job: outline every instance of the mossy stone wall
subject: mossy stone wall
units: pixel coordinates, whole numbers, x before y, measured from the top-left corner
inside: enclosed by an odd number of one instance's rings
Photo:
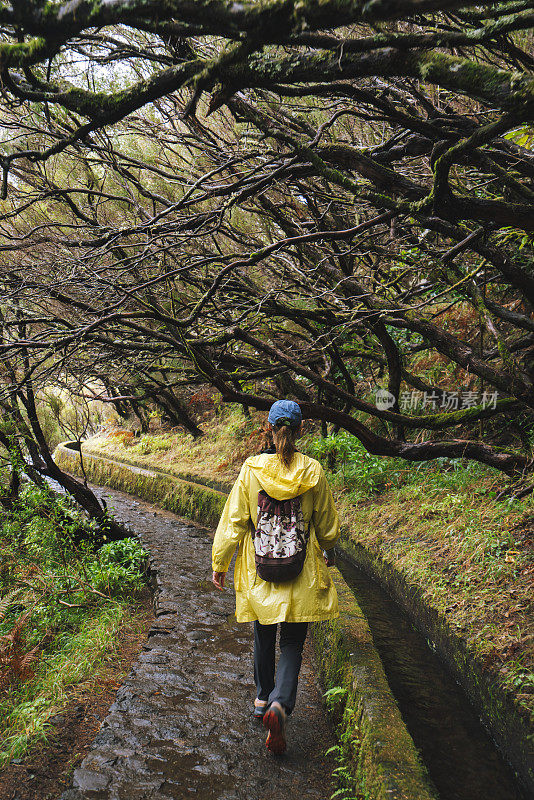
[[[419,757],[414,743],[405,726],[384,672],[381,660],[375,648],[367,622],[352,593],[337,569],[332,569],[331,573],[338,595],[340,618],[331,622],[313,624],[313,636],[323,681],[327,689],[334,689],[333,713],[338,741],[346,764],[355,777],[357,795],[366,798],[436,800],[437,794]]]
[[[158,472],[124,464],[101,456],[90,455],[83,450],[83,468],[88,479],[94,483],[130,493],[150,502],[155,503],[170,511],[210,526],[216,526],[226,501],[226,493],[174,477],[162,472]],[[77,476],[82,476],[80,453],[64,444],[59,444],[54,453],[54,459],[61,468]]]
[[[534,793],[534,731],[532,721],[515,701],[513,693],[506,693],[502,685],[486,670],[473,651],[469,649],[464,639],[454,633],[447,621],[437,610],[426,603],[420,587],[407,581],[403,574],[387,561],[355,541],[347,532],[342,541],[341,550],[347,558],[381,584],[408,614],[417,629],[433,642],[437,652],[478,710],[484,722],[504,755],[514,768],[527,791]]]

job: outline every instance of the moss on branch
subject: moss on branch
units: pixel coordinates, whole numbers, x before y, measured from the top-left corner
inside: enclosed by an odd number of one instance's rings
[[[16,67],[27,66],[39,63],[52,54],[55,48],[45,39],[41,37],[35,37],[26,42],[19,42],[9,43],[5,42],[0,44],[0,69],[8,67]]]

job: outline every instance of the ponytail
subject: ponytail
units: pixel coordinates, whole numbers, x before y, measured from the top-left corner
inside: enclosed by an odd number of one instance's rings
[[[272,436],[277,455],[282,463],[286,468],[290,467],[296,450],[295,443],[295,438],[296,430],[286,423],[282,423],[273,427]]]

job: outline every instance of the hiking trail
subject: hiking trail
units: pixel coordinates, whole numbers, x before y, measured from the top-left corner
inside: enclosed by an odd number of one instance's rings
[[[265,748],[266,731],[252,716],[254,693],[252,651],[252,624],[237,624],[234,614],[235,604],[230,567],[227,588],[222,593],[211,584],[211,540],[208,529],[120,492],[94,487],[116,517],[137,535],[149,554],[154,585],[155,621],[135,665],[120,689],[86,757],[74,772],[73,787],[62,794],[60,800],[142,800],[146,798],[212,800],[277,800],[281,797],[304,797],[308,800],[327,800],[333,792],[333,757],[324,755],[334,742],[314,670],[311,644],[306,643],[296,708],[288,723],[288,752],[281,758],[273,757]]]

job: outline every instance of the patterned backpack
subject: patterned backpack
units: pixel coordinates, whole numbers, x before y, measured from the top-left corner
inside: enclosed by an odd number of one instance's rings
[[[277,500],[271,497],[262,489],[258,493],[257,526],[252,532],[255,551],[256,572],[263,580],[273,582],[283,582],[292,580],[299,575],[303,567],[310,530],[306,528],[303,516],[300,496],[285,500]]]

